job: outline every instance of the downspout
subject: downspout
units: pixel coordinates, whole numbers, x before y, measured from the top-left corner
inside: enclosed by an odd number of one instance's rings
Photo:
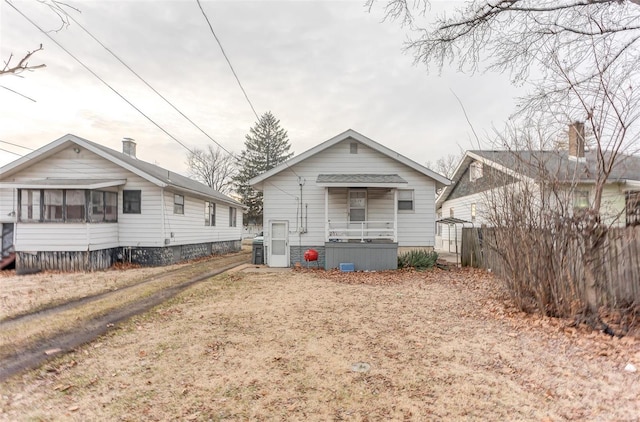
[[[394,189],[394,201],[393,205],[394,209],[394,242],[398,243],[398,188]]]
[[[165,239],[167,239],[166,229],[165,224],[166,214],[165,197],[164,192],[165,194],[165,187],[161,188],[161,207],[162,211],[161,226],[161,234],[162,232],[161,241],[161,245],[166,246],[165,243]]]

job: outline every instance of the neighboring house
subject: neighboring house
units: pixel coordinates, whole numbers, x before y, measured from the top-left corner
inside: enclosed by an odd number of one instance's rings
[[[460,252],[461,228],[487,224],[487,207],[488,195],[493,189],[518,181],[530,181],[537,184],[542,179],[553,180],[566,187],[566,194],[561,198],[568,203],[562,204],[569,212],[588,207],[593,200],[598,167],[595,151],[585,151],[583,125],[576,122],[569,127],[568,151],[500,151],[482,150],[466,151],[452,178],[452,184],[441,192],[436,202],[439,223],[437,228],[436,249],[454,251],[457,243]],[[602,220],[607,224],[620,226],[640,224],[640,157],[621,154],[616,158],[616,164],[604,187],[601,210]]]
[[[196,181],[136,158],[134,140],[123,139],[123,153],[72,135],[67,135],[5,166],[0,169],[0,221],[4,241],[11,240],[11,245],[5,252],[15,251],[17,270],[43,269],[92,270],[107,268],[117,259],[147,265],[163,265],[206,255],[239,250],[241,246],[242,224],[242,204]]]
[[[328,269],[337,267],[342,263],[353,263],[356,270],[376,270],[397,268],[398,248],[433,248],[435,237],[435,204],[436,190],[448,185],[448,179],[372,140],[351,129],[248,181],[254,188],[264,193],[264,229],[265,255],[268,266],[287,267],[299,262],[305,264],[303,254],[310,247],[319,252],[319,265]]]

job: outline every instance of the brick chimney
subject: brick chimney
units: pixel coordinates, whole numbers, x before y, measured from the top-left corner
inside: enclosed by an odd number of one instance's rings
[[[136,142],[131,138],[126,138],[126,137],[122,139],[123,149],[123,153],[133,158],[136,158]]]
[[[569,125],[569,150],[568,148],[569,159],[579,161],[583,161],[585,158],[585,139],[584,122],[575,121]]]

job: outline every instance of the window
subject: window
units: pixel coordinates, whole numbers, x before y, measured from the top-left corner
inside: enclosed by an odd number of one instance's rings
[[[44,201],[43,199],[44,212],[43,221],[64,221],[63,210],[63,190],[44,190]]]
[[[357,154],[358,152],[358,144],[355,142],[351,142],[350,145],[350,153],[353,154]]]
[[[398,210],[414,210],[414,190],[398,190]]]
[[[24,189],[20,191],[19,200],[20,200],[19,217],[20,221],[41,221],[41,190],[30,190]]]
[[[236,227],[237,225],[237,209],[232,207],[230,207],[229,210],[229,227]]]
[[[452,206],[449,211],[450,217],[450,218],[454,218],[454,209]]]
[[[118,200],[118,196],[117,192],[104,192],[105,200],[104,199],[105,207],[105,216],[104,221],[109,222],[117,222],[118,212],[117,213],[118,208],[117,204]]]
[[[141,214],[141,190],[123,190],[123,213],[128,214]]]
[[[117,222],[117,193],[82,189],[20,189],[18,193],[19,209],[19,220],[25,222]]]
[[[205,226],[215,226],[216,224],[216,204],[212,202],[205,201],[204,206],[205,222]]]
[[[483,177],[483,164],[478,161],[474,161],[470,166],[470,181],[472,182]]]
[[[86,197],[85,190],[66,190],[64,193],[64,220],[69,221],[84,222],[86,219]]]
[[[91,191],[90,198],[90,208],[89,222],[117,222],[117,192]]]
[[[361,222],[366,220],[367,190],[349,190],[349,222]]]
[[[184,214],[184,196],[182,195],[174,194],[174,214]]]
[[[472,223],[475,223],[476,219],[476,203],[472,203],[471,206],[471,219]]]
[[[573,194],[573,203],[574,213],[582,212],[588,208],[589,208],[589,190],[576,190]]]
[[[640,191],[630,191],[625,193],[625,200],[626,222],[626,226],[635,226],[640,224]]]

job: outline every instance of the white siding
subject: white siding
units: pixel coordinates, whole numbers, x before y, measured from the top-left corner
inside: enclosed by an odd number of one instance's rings
[[[15,189],[5,188],[0,188],[0,223],[3,222],[11,223],[16,221],[17,203],[17,199],[15,193]]]
[[[184,214],[174,214],[174,192],[164,191],[165,210],[165,224],[166,238],[170,240],[170,245],[182,245],[186,244],[238,240],[242,237],[242,210],[237,207],[236,216],[236,227],[229,227],[229,206],[216,203],[216,226],[205,226],[204,204],[205,200],[192,197],[184,196]]]
[[[217,204],[216,227],[204,227],[204,200],[185,196],[185,215],[173,215],[173,194],[122,168],[84,149],[78,154],[70,147],[3,181],[16,182],[50,178],[101,179],[126,179],[126,184],[118,187],[118,222],[94,224],[44,223],[18,223],[16,227],[16,251],[85,251],[122,246],[143,247],[165,247],[165,239],[170,239],[170,244],[185,244],[240,239],[242,230],[242,209],[237,210],[237,227],[229,227],[229,205]],[[141,214],[123,214],[123,190],[141,190]],[[16,189],[0,189],[0,210],[4,216],[17,209]],[[16,217],[8,217],[2,221],[11,222]]]
[[[478,193],[443,202],[441,209],[442,214],[442,218],[446,218],[450,217],[450,211],[452,207],[454,211],[454,217],[460,219],[471,222],[472,220],[472,204],[476,203],[476,219],[473,226],[478,227],[486,223],[486,219],[485,214],[487,209],[486,206],[487,197],[485,193]],[[438,245],[439,249],[447,251],[456,252],[456,247],[455,242],[456,236],[456,232],[453,225],[441,224],[441,234],[442,244]],[[463,225],[458,223],[455,227],[457,230],[458,252],[460,252],[461,244],[461,236]],[[471,224],[465,224],[464,227],[471,227]]]
[[[398,174],[408,182],[406,189],[415,189],[415,212],[398,213],[398,246],[434,246],[435,226],[435,181],[399,162],[361,144],[358,145],[358,154],[350,154],[350,139],[347,139],[271,177],[263,183],[264,197],[264,221],[265,233],[268,237],[268,222],[272,220],[288,220],[290,229],[290,245],[295,246],[301,243],[305,246],[323,245],[325,238],[325,188],[315,185],[318,174],[342,173],[347,174]],[[397,204],[386,204],[382,198],[392,198],[393,192],[385,195],[371,191],[373,198],[369,198],[369,219],[385,216],[383,219],[393,220],[393,207]],[[347,189],[342,190],[332,189],[331,206],[328,218],[346,221],[347,211]],[[307,232],[299,236],[297,229],[301,224],[305,226],[305,216]],[[302,197],[302,209],[303,219],[300,221],[300,197]],[[301,194],[299,183],[299,176],[304,183]]]

